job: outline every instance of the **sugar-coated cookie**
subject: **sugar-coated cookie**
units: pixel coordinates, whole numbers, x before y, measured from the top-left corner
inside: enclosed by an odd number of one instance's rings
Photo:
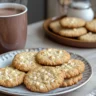
[[[63,29],[59,31],[59,35],[67,37],[78,37],[83,35],[87,33],[87,32],[86,28],[82,27],[78,28],[70,29]]]
[[[85,64],[80,60],[72,59],[67,62],[69,63],[65,63],[60,66],[55,67],[59,70],[60,70],[64,71],[65,75],[65,78],[71,78],[80,74],[83,72],[84,72],[85,68]]]
[[[59,20],[55,21],[54,21],[49,24],[50,29],[55,33],[57,33],[58,34],[62,28],[62,26],[60,24]]]
[[[91,33],[88,33],[79,37],[79,40],[87,42],[96,42],[96,34],[94,34],[90,32]]]
[[[41,65],[37,64],[36,60],[35,59],[35,55],[38,53],[34,51],[35,52],[23,52],[16,55],[13,60],[12,64],[16,69],[26,72],[30,70],[30,69],[34,69],[36,67]]]
[[[32,91],[37,92],[48,92],[54,89],[59,88],[62,84],[64,79],[64,75],[62,71],[58,71],[56,68],[52,67],[38,67],[40,68],[36,68],[36,70],[29,71],[26,75],[24,79],[24,84],[27,86],[25,87]]]
[[[39,63],[43,65],[60,65],[65,62],[69,62],[68,61],[70,58],[70,54],[66,51],[62,49],[49,48],[47,49],[41,50],[41,51],[37,53],[36,58],[36,59],[38,62]]]
[[[83,77],[81,73],[80,75],[67,79],[64,79],[64,81],[62,85],[60,86],[63,87],[71,86],[79,82],[82,78]]]
[[[96,32],[96,19],[93,20],[86,23],[86,27],[89,31],[94,32]]]
[[[19,85],[23,83],[23,78],[24,80],[25,73],[18,70],[10,67],[5,67],[7,68],[0,68],[0,85],[6,87],[14,87]]]
[[[62,19],[61,18],[60,22],[63,27],[70,28],[76,28],[85,26],[85,24],[86,22],[82,19],[74,17],[66,17]]]

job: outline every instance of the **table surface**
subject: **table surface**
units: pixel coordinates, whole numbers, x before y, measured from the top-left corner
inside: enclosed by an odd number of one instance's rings
[[[45,33],[42,26],[43,25],[43,21],[35,23],[34,23],[28,26],[28,29],[27,40],[25,48],[41,48],[39,47],[46,48],[50,48],[48,47],[57,48],[63,48],[68,51],[78,54],[84,57],[92,66],[93,72],[92,77],[88,83],[82,87],[72,92],[65,94],[59,96],[85,96],[94,89],[96,88],[96,63],[95,65],[96,61],[96,48],[92,49],[88,49],[78,48],[70,47],[62,45],[50,40],[50,39],[46,37]],[[0,93],[0,96],[7,96],[9,95],[5,95]]]

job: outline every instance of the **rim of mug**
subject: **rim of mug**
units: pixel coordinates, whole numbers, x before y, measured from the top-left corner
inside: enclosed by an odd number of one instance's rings
[[[3,18],[9,17],[13,17],[21,15],[27,12],[28,10],[28,9],[25,5],[16,3],[0,3],[0,6],[3,5],[13,5],[22,7],[24,10],[22,12],[12,15],[2,16],[4,15],[0,16],[0,18],[1,18],[5,17]],[[8,8],[6,7],[0,7],[0,8]],[[13,7],[8,7],[11,8],[15,8]]]

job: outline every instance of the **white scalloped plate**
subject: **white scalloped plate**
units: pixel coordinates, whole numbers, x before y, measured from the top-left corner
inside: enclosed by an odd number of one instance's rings
[[[46,96],[44,95],[48,96],[53,95],[51,96],[55,95],[54,96],[61,94],[67,93],[75,90],[81,87],[87,83],[91,77],[92,73],[92,69],[89,63],[82,57],[76,54],[72,53],[70,53],[72,58],[75,58],[81,60],[85,63],[85,70],[83,74],[83,79],[81,81],[74,85],[69,87],[61,88],[56,89],[46,93],[42,93],[32,92],[26,89],[27,88],[23,85],[21,85],[17,87],[12,88],[8,88],[0,86],[0,92],[2,92],[6,94],[15,95],[30,96]],[[42,50],[42,48],[36,48],[32,49],[26,49],[13,51],[6,53],[0,55],[0,68],[3,67],[10,65],[14,56],[18,53],[26,51],[32,51],[36,50],[37,51]]]

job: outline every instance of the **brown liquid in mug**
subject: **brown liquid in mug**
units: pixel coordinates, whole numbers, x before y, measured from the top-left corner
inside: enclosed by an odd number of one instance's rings
[[[0,16],[4,16],[13,15],[23,12],[23,10],[21,10],[13,8],[0,8]]]

